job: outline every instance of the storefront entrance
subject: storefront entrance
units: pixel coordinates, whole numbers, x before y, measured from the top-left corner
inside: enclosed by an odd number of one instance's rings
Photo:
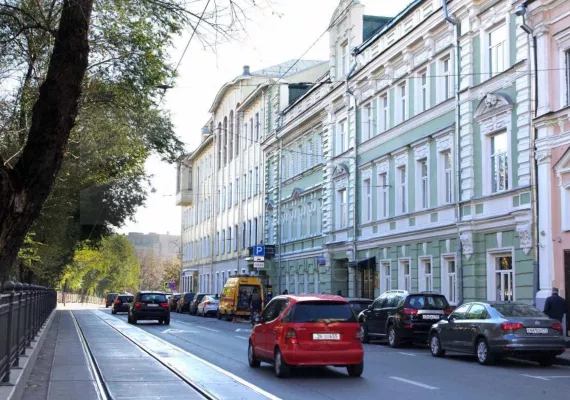
[[[358,297],[373,299],[375,298],[374,292],[375,286],[375,280],[376,262],[375,256],[362,261],[358,261],[356,267],[359,275],[359,279],[357,293]]]

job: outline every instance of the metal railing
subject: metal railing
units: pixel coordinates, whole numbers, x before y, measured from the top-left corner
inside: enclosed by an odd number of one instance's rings
[[[10,369],[19,368],[19,356],[24,356],[26,349],[30,347],[31,343],[52,312],[56,307],[56,291],[44,287],[8,281],[3,285],[0,296],[0,385],[10,385]]]
[[[61,304],[72,303],[79,303],[100,304],[104,304],[106,299],[93,296],[89,296],[81,294],[65,292],[57,291],[57,303],[63,303]]]

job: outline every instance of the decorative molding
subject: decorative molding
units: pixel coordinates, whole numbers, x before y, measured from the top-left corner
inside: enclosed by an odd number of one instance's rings
[[[349,174],[349,170],[348,166],[344,163],[337,163],[334,168],[332,175],[333,179]]]
[[[372,168],[370,167],[368,167],[361,171],[361,176],[363,180],[370,179],[371,179],[372,175]]]
[[[523,251],[527,256],[532,248],[532,243],[531,224],[526,224],[521,226],[517,226],[516,229],[520,242],[520,246]]]
[[[484,99],[480,103],[476,110],[475,115],[475,119],[479,121],[488,118],[501,112],[508,111],[512,110],[512,100],[505,95],[494,93],[490,93],[485,95],[484,94]]]
[[[348,180],[345,178],[335,181],[335,189],[338,190],[346,189],[348,186]]]
[[[535,153],[535,158],[538,164],[549,163],[550,163],[551,151],[550,147]]]
[[[424,143],[414,148],[414,156],[416,161],[427,158],[429,154],[429,141],[428,143]]]
[[[473,254],[472,232],[466,232],[460,234],[460,239],[462,247],[462,251],[466,258],[469,260]]]
[[[437,140],[436,143],[437,150],[438,152],[442,152],[451,149],[452,145],[452,138],[451,133],[447,135],[442,137]]]
[[[394,160],[396,168],[407,165],[408,161],[408,154],[407,147],[405,150],[398,154],[394,155]]]
[[[385,159],[377,163],[377,173],[380,174],[388,173],[389,169],[389,163],[388,159]]]

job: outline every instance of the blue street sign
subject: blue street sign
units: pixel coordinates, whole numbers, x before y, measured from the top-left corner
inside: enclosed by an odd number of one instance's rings
[[[254,254],[252,255],[259,257],[264,257],[265,255],[265,246],[263,245],[255,245],[254,248]]]

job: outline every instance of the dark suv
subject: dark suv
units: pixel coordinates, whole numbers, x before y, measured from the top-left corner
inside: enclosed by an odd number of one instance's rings
[[[128,312],[129,310],[129,304],[133,301],[134,297],[133,295],[125,294],[122,294],[118,295],[113,303],[112,310],[112,314],[115,314],[119,312]]]
[[[189,314],[192,315],[197,315],[198,306],[204,297],[208,295],[209,294],[203,293],[197,293],[194,297],[190,303],[189,310]]]
[[[178,302],[177,309],[177,313],[184,313],[185,311],[189,311],[190,307],[190,305],[195,296],[195,293],[191,292],[186,292],[188,293],[183,293]]]
[[[162,323],[166,325],[170,325],[170,312],[168,300],[165,294],[160,292],[142,291],[135,295],[134,301],[130,304],[128,318],[129,323],[135,324],[140,320],[158,320],[159,324]]]
[[[113,305],[113,303],[118,295],[120,294],[118,293],[108,293],[106,297],[105,302],[106,308],[107,308]]]
[[[407,291],[395,290],[385,292],[379,297],[365,310],[360,313],[359,318],[361,329],[361,338],[363,343],[368,343],[370,339],[379,338],[387,338],[391,347],[398,347],[402,341],[411,342],[415,340],[427,341],[430,329],[433,324],[438,322],[446,315],[450,314],[451,310],[445,296],[437,292],[408,293]]]

